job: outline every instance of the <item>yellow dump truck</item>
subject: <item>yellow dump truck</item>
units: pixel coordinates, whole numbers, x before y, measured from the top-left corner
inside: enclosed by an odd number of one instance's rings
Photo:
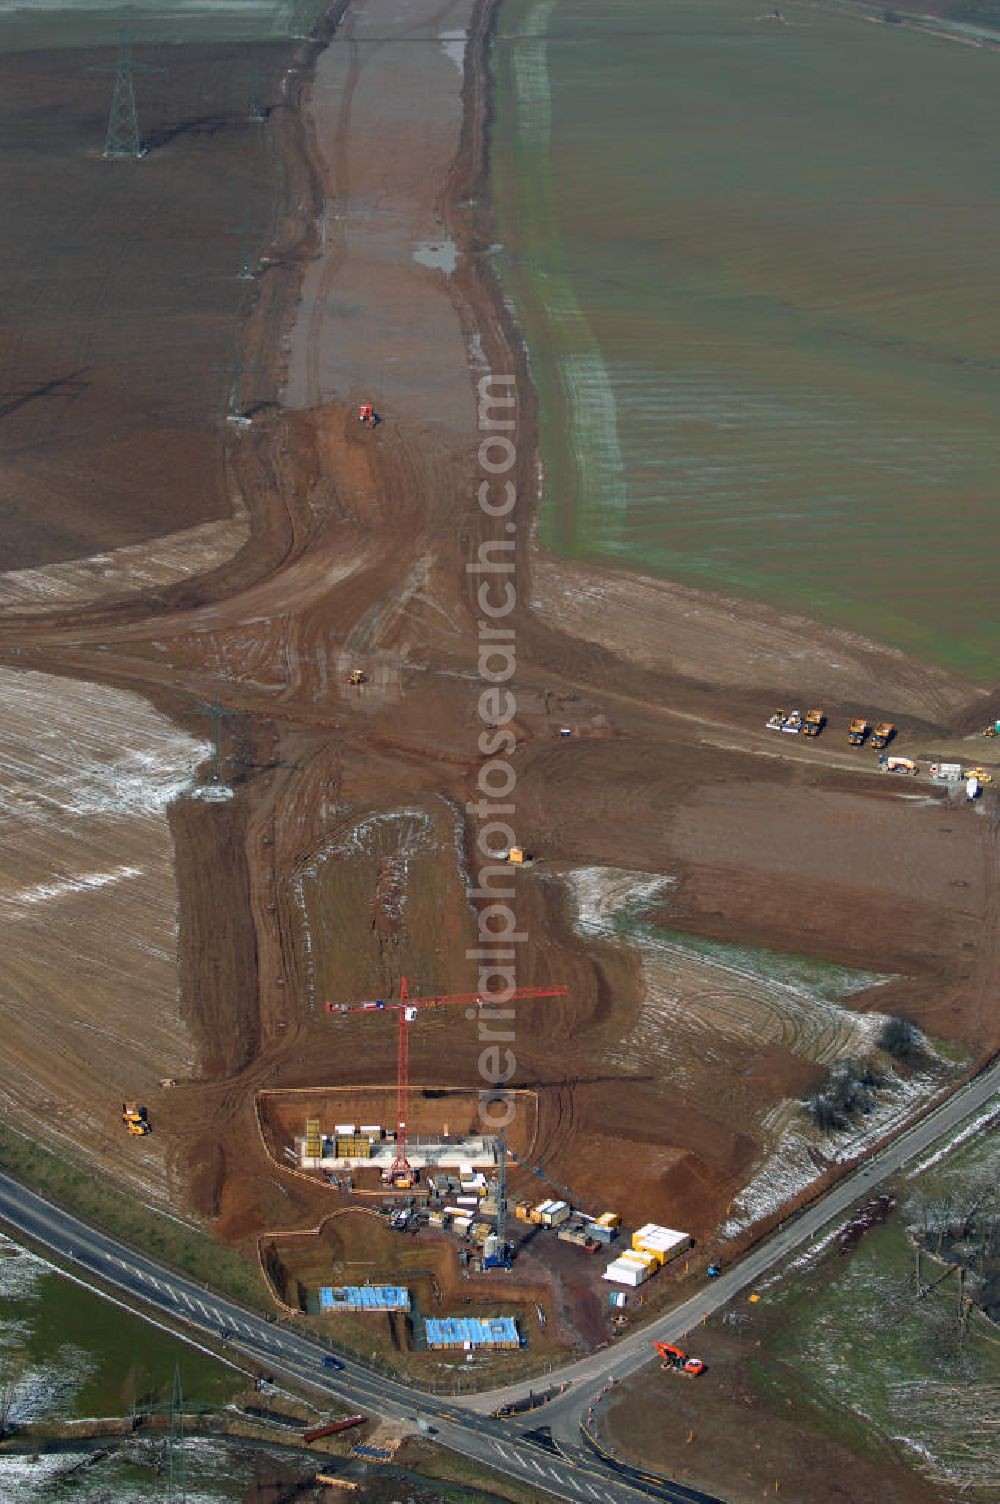
[[[121,1116],[128,1133],[135,1136],[142,1136],[149,1133],[150,1129],[148,1118],[147,1109],[134,1102],[123,1102]]]

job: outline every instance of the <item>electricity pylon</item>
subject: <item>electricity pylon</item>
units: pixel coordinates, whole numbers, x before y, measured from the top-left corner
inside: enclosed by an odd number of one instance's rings
[[[237,351],[230,366],[223,368],[230,377],[228,404],[226,421],[239,427],[250,427],[252,419],[244,413],[242,402],[243,376],[257,371],[256,367],[245,365],[240,354]]]
[[[261,99],[259,84],[259,77],[256,63],[251,61],[248,82],[248,119],[260,123],[266,121],[266,112]]]
[[[175,1365],[170,1407],[170,1434],[168,1446],[168,1498],[171,1504],[185,1504],[186,1495],[184,1444],[184,1421],[183,1398],[179,1365]]]
[[[254,265],[254,258],[252,248],[253,227],[244,223],[230,229],[230,233],[240,237],[240,263],[237,275],[240,280],[254,280],[258,272],[258,267]]]
[[[198,707],[194,713],[200,715],[207,715],[210,719],[210,734],[213,750],[210,784],[220,784],[223,780],[223,767],[221,745],[222,728],[225,720],[237,717],[241,713],[236,710],[226,710],[215,695],[210,703]]]
[[[96,65],[87,70],[97,72],[115,72],[115,79],[103,157],[107,159],[140,159],[148,153],[148,148],[142,137],[139,121],[135,85],[135,73],[166,73],[163,68],[135,64],[133,57],[133,45],[130,33],[122,31],[119,35],[117,60],[115,64]]]

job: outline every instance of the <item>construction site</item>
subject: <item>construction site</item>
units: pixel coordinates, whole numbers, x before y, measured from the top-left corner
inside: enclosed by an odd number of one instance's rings
[[[600,1344],[665,1307],[975,1071],[1000,1045],[1000,866],[996,700],[975,683],[843,630],[723,596],[555,559],[535,543],[536,413],[526,351],[481,248],[492,243],[485,179],[485,57],[494,0],[315,5],[305,37],[92,44],[0,54],[7,270],[0,670],[6,724],[0,761],[0,907],[12,939],[0,988],[0,1091],[6,1123],[77,1173],[116,1186],[243,1256],[273,1310],[424,1377],[472,1354],[488,1376]],[[479,506],[483,377],[512,372],[511,520],[501,526]],[[479,562],[503,542],[517,574],[508,639],[485,640]],[[810,1107],[844,1068],[869,1077],[865,1110],[843,1107],[825,1128]],[[511,674],[498,682],[483,654],[503,640]],[[915,1032],[900,1054],[889,1021],[901,1017]],[[426,248],[448,242],[455,265],[429,264]],[[492,792],[501,749],[511,795]]]

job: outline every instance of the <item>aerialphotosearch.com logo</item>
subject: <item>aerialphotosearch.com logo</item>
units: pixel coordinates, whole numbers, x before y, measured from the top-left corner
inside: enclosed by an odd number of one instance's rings
[[[515,946],[526,941],[526,934],[518,932],[514,912],[507,901],[514,896],[509,862],[498,858],[517,843],[510,819],[516,811],[512,798],[517,778],[509,759],[517,744],[509,725],[516,713],[516,697],[506,686],[516,671],[515,630],[505,623],[516,606],[516,526],[511,517],[517,500],[516,485],[507,477],[515,464],[515,377],[484,375],[478,384],[479,467],[483,477],[478,487],[478,506],[494,526],[495,537],[483,536],[475,560],[466,564],[467,574],[481,577],[475,594],[478,607],[478,671],[482,686],[477,709],[484,726],[477,743],[484,760],[478,771],[479,800],[466,805],[467,814],[479,820],[476,848],[478,867],[475,884],[467,890],[472,899],[489,900],[478,913],[478,945],[467,951],[467,959],[479,962],[478,991],[490,1000],[470,1015],[478,1019],[480,1055],[479,1117],[492,1133],[504,1129],[514,1116],[514,1094],[507,1086],[515,1072],[513,1008],[506,1006],[515,990]]]

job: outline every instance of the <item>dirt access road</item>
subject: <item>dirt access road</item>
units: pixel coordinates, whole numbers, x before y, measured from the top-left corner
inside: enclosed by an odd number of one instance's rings
[[[489,0],[360,0],[329,12],[330,45],[308,49],[272,139],[286,166],[289,273],[245,325],[247,360],[274,365],[283,397],[225,440],[225,475],[250,532],[244,548],[191,581],[0,619],[0,664],[43,674],[54,703],[66,678],[141,697],[192,736],[204,737],[204,705],[216,695],[224,706],[223,771],[234,798],[218,805],[180,797],[168,809],[176,869],[156,877],[161,905],[177,886],[178,930],[160,941],[177,972],[177,995],[160,986],[154,1006],[174,1019],[170,1062],[124,1062],[110,1049],[101,1067],[51,1063],[50,1039],[80,1014],[70,989],[50,987],[44,946],[18,983],[39,1005],[18,1013],[22,1053],[39,1083],[26,1094],[13,1070],[2,1081],[10,1112],[42,1134],[53,1130],[38,1102],[60,1102],[59,1139],[115,1176],[155,1166],[174,1203],[249,1251],[260,1231],[312,1227],[334,1205],[333,1193],[281,1171],[263,1152],[253,1104],[260,1087],[389,1083],[396,1067],[393,1031],[360,1015],[330,1020],[324,998],[385,995],[405,971],[424,992],[475,986],[476,908],[464,891],[476,858],[481,679],[476,578],[465,569],[498,527],[480,509],[478,382],[485,372],[514,376],[517,504],[511,516],[515,554],[516,828],[540,862],[516,877],[520,984],[565,982],[568,997],[517,1011],[515,1084],[539,1090],[535,1155],[584,1201],[683,1226],[707,1241],[797,1116],[797,1098],[831,1063],[824,1039],[854,1040],[852,1029],[801,1026],[818,993],[766,981],[744,989],[739,967],[670,966],[594,920],[594,893],[637,892],[661,926],[856,970],[840,1013],[901,1007],[972,1062],[996,1048],[997,830],[991,801],[975,813],[847,766],[840,732],[787,759],[760,728],[773,705],[808,692],[841,726],[849,708],[896,719],[903,743],[965,730],[989,709],[973,688],[858,639],[764,611],[643,581],[647,647],[629,654],[622,598],[638,586],[539,560],[530,535],[537,485],[533,397],[525,356],[490,269],[491,230],[483,171]],[[413,1032],[413,1081],[475,1086],[481,1047],[474,1025],[445,1009]],[[131,981],[99,966],[88,981],[111,1035],[143,1032]],[[139,1090],[153,1094],[154,1135],[140,1146],[115,1137],[116,1103]],[[91,889],[86,908],[68,891],[59,954],[74,955],[74,929],[102,923]],[[962,1075],[939,1057],[913,1098],[945,1090]],[[353,403],[372,398],[384,419],[373,432],[358,425]],[[821,1144],[805,1173],[833,1172],[833,1151]],[[102,1095],[110,1113],[103,1136],[89,1127]],[[344,681],[355,665],[371,677],[359,692]],[[177,1088],[157,1095],[155,1077],[177,1073]],[[79,757],[71,726],[62,736],[68,762]],[[118,873],[115,901],[138,879]],[[545,578],[545,611],[532,604]]]

